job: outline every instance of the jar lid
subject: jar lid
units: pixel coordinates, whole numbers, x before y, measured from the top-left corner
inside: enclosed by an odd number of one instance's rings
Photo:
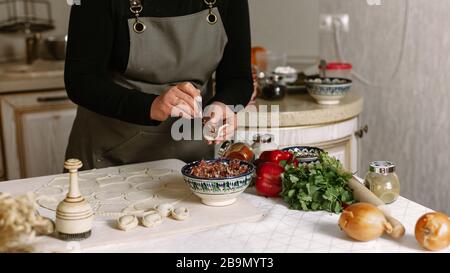
[[[268,82],[277,83],[283,80],[284,77],[282,75],[278,74],[272,74],[272,76],[270,76],[268,80],[270,81]]]
[[[350,70],[352,69],[352,65],[349,63],[339,63],[335,62],[337,63],[328,63],[326,67],[327,70]]]
[[[224,157],[226,153],[230,147],[232,143],[231,141],[224,141],[220,146],[217,153],[218,157],[220,158]]]
[[[396,168],[396,165],[389,161],[373,161],[375,162],[371,162],[369,166],[369,171],[382,174],[391,173],[395,172]]]
[[[266,135],[262,135],[260,139],[260,142],[263,143],[271,143],[274,138],[274,135],[270,134],[264,134]]]
[[[274,135],[272,134],[257,134],[253,136],[253,142],[256,143],[271,143],[273,141],[274,137]]]
[[[261,139],[262,135],[260,134],[255,134],[253,137],[253,142],[259,143],[260,141],[261,143]]]

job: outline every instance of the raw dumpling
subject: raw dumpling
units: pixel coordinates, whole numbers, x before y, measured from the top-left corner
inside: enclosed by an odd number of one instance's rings
[[[177,208],[172,211],[171,210],[171,215],[174,219],[182,221],[183,220],[185,220],[190,217],[190,214],[188,209],[183,207],[179,207],[181,208]]]
[[[168,203],[162,203],[164,204],[160,204],[156,206],[155,205],[155,209],[161,216],[165,217],[168,217],[171,213],[173,209],[173,208],[172,204]]]
[[[154,227],[160,225],[163,221],[163,217],[156,211],[153,210],[146,213],[142,216],[142,225],[146,227]]]
[[[118,220],[118,228],[125,231],[130,230],[134,228],[138,225],[138,221],[135,215],[126,215],[121,217]]]

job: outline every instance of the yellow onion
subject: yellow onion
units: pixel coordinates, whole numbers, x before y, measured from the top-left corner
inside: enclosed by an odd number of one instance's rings
[[[384,232],[391,233],[392,231],[392,226],[386,219],[382,211],[373,205],[366,203],[356,203],[346,208],[342,213],[339,220],[339,227],[350,237],[359,241],[368,241],[373,240],[381,236]]]
[[[450,245],[450,221],[447,215],[443,213],[435,212],[431,212],[423,215],[417,222],[415,228],[415,235],[416,239],[421,246],[426,249],[433,251],[444,249]]]

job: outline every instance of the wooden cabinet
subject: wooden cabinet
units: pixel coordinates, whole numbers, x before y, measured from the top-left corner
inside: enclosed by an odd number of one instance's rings
[[[3,146],[1,136],[0,139],[0,181],[2,181],[6,180],[6,175],[4,162],[3,155]]]
[[[358,117],[348,120],[329,124],[310,126],[288,127],[273,129],[269,128],[265,129],[255,129],[253,128],[239,129],[236,136],[236,140],[249,142],[255,134],[262,134],[269,133],[275,135],[275,142],[282,148],[293,146],[312,146],[321,148],[337,158],[342,162],[345,168],[353,172],[357,172],[358,160],[358,149],[357,140],[355,133],[358,128]]]
[[[68,100],[65,90],[59,91],[37,92],[7,95],[1,96],[1,111],[4,163],[7,180],[39,176],[61,173],[63,170],[63,165],[66,147],[71,129],[76,113],[76,106]]]

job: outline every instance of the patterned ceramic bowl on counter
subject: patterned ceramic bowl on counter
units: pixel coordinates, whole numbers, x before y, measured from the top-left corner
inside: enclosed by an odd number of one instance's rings
[[[285,151],[288,151],[294,154],[296,159],[301,163],[305,163],[306,164],[318,162],[320,153],[321,153],[325,151],[321,149],[316,147],[302,146],[293,146],[291,147],[284,148],[281,150]]]
[[[184,166],[181,171],[185,182],[194,194],[200,197],[203,204],[210,206],[225,206],[233,204],[241,193],[250,185],[255,169],[254,165],[246,161],[240,161],[239,165],[247,165],[248,169],[246,172],[241,175],[223,178],[202,178],[191,175],[192,168],[200,163],[200,161],[194,161],[196,162],[189,163]],[[204,160],[208,163],[221,162],[228,165],[229,159],[214,159],[212,160]]]
[[[340,100],[346,96],[352,85],[352,81],[350,79],[338,78],[316,78],[314,79],[309,79],[305,81],[307,89],[309,93],[312,97],[316,99],[319,104],[328,105],[335,105],[340,103]]]

